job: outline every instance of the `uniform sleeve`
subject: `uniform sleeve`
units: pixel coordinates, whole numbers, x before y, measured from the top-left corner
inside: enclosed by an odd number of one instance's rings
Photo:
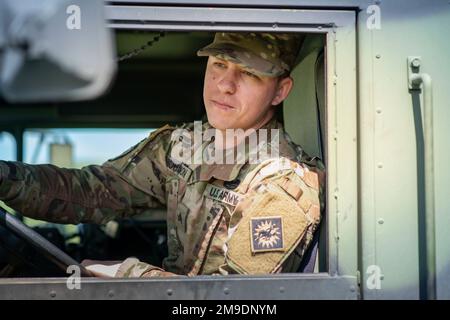
[[[323,192],[323,166],[317,167],[299,163],[283,158],[265,161],[248,174],[239,188],[240,192],[244,194],[243,200],[236,207],[229,223],[228,239],[226,245],[226,262],[221,268],[221,274],[239,273],[244,274],[261,274],[297,271],[305,252],[311,243],[314,234],[321,220],[321,215]]]
[[[102,165],[93,165],[78,169],[69,169],[61,168],[51,165],[29,165],[24,163],[0,161],[0,199],[8,205],[26,216],[37,219],[60,223],[78,223],[83,222],[104,223],[117,217],[125,217],[141,213],[150,208],[159,206],[165,203],[165,161],[163,155],[165,150],[170,144],[170,130],[166,126],[152,133],[148,138],[118,157],[110,160]]]
[[[137,278],[142,277],[146,278],[155,277],[168,277],[181,276],[174,273],[168,272],[158,267],[142,262],[136,258],[131,257],[122,262],[115,276],[117,278]]]

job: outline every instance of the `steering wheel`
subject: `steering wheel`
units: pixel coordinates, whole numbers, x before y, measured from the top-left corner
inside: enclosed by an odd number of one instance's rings
[[[8,230],[34,247],[65,272],[66,272],[68,266],[73,265],[79,267],[81,275],[87,277],[93,277],[90,271],[80,264],[75,260],[28,226],[12,215],[0,208],[0,224]]]

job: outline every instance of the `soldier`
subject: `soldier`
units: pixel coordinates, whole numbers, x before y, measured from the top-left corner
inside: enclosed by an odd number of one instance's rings
[[[273,33],[216,33],[213,43],[198,51],[198,56],[208,56],[203,95],[208,121],[202,125],[186,124],[176,128],[167,125],[151,133],[149,137],[119,156],[101,165],[90,165],[79,170],[59,168],[51,165],[28,165],[23,163],[0,161],[0,199],[26,216],[58,223],[92,222],[102,224],[112,219],[132,216],[162,205],[167,207],[168,256],[164,259],[162,268],[144,263],[135,258],[129,258],[122,262],[106,262],[84,261],[85,266],[99,276],[136,277],[239,273],[244,274],[259,274],[297,271],[304,254],[320,221],[323,195],[323,165],[316,159],[309,159],[299,146],[295,145],[275,118],[276,107],[288,96],[294,81],[289,75],[295,61],[301,41],[297,35]],[[224,152],[227,156],[231,153],[241,157],[230,163],[217,155]],[[228,136],[230,128],[243,133]],[[265,157],[254,157],[265,148]],[[258,144],[249,143],[256,136]],[[267,139],[260,133],[267,133]]]

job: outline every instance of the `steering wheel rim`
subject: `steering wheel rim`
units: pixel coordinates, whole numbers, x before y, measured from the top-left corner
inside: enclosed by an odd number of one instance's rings
[[[0,209],[0,224],[9,231],[33,246],[51,261],[54,263],[65,272],[66,272],[68,266],[73,265],[79,267],[81,275],[87,277],[93,277],[92,273],[74,259],[38,233],[26,225],[21,221],[1,208]]]

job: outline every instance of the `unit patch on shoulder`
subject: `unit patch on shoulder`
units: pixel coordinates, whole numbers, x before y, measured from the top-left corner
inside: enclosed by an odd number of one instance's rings
[[[263,217],[251,218],[250,222],[251,244],[251,248],[253,253],[259,252],[278,251],[284,251],[283,235],[282,216],[278,216],[276,217]]]

